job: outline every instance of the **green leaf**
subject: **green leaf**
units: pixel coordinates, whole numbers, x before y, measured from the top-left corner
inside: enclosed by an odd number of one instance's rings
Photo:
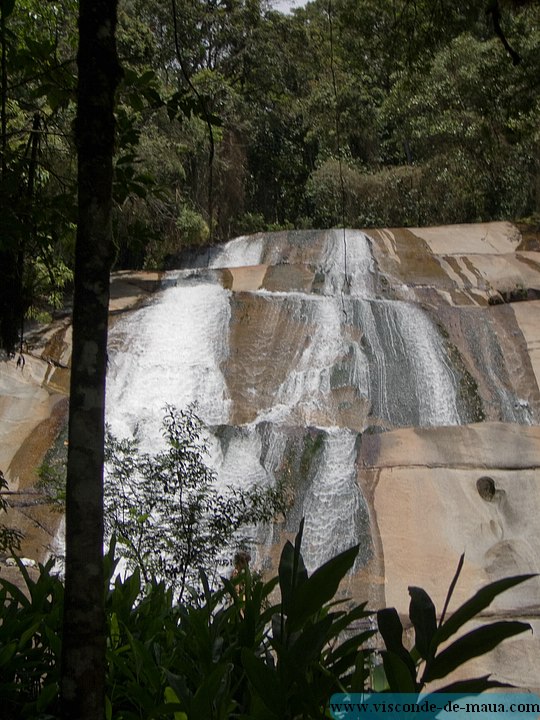
[[[59,659],[61,655],[61,640],[60,635],[57,628],[53,628],[46,626],[44,629],[47,640],[52,651],[56,656]]]
[[[403,633],[403,627],[398,614],[395,608],[385,608],[377,612],[377,620],[379,631],[385,643],[387,650],[401,659],[402,663],[407,667],[411,679],[414,685],[416,677],[416,667],[410,655],[404,646],[402,641]]]
[[[137,81],[140,86],[147,85],[155,81],[157,76],[153,70],[146,70],[139,76]]]
[[[185,677],[177,675],[165,669],[165,674],[168,681],[177,698],[186,706],[188,705],[191,699],[191,694],[186,685]]]
[[[333,651],[327,656],[327,663],[332,666],[343,658],[349,656],[349,660],[357,654],[362,645],[374,635],[376,634],[376,630],[367,630],[348,639],[342,643]]]
[[[116,649],[119,645],[121,636],[117,613],[113,611],[110,615],[110,636],[111,644],[112,648]]]
[[[398,653],[400,649],[404,649],[402,638],[403,638],[403,627],[398,614],[395,608],[385,608],[377,611],[377,622],[379,631],[385,643],[387,650]]]
[[[227,676],[231,673],[232,665],[228,664],[220,664],[205,678],[203,682],[198,688],[192,700],[189,714],[190,720],[206,720],[214,715],[213,707],[222,695]]]
[[[306,619],[322,608],[324,604],[332,599],[336,592],[342,579],[353,565],[359,550],[359,544],[341,553],[327,562],[319,568],[304,582],[300,586],[294,595],[288,618],[291,630],[300,627]]]
[[[288,616],[296,588],[307,580],[308,574],[300,551],[304,520],[302,519],[299,530],[296,537],[294,547],[288,540],[285,544],[281,554],[278,572],[282,601],[283,612]]]
[[[523,582],[536,576],[536,574],[529,574],[525,575],[515,576],[498,580],[480,589],[472,598],[467,601],[450,616],[447,621],[440,626],[433,638],[434,648],[436,648],[446,640],[467,622],[476,616],[483,610],[491,604],[495,597],[509,589]]]
[[[8,664],[15,653],[17,649],[17,642],[12,642],[0,648],[0,667]]]
[[[24,632],[22,634],[20,638],[18,647],[19,651],[23,650],[28,641],[33,637],[36,632],[40,627],[42,622],[42,618],[40,618],[35,622]]]
[[[328,616],[320,621],[304,628],[289,649],[287,660],[293,667],[296,670],[302,671],[311,661],[319,657],[322,650],[328,638],[328,633],[332,623],[332,618]]]
[[[430,648],[433,637],[437,629],[436,612],[434,604],[426,591],[418,587],[410,586],[408,589],[411,599],[409,609],[409,616],[415,630],[415,645],[421,657],[427,659],[430,654]]]
[[[416,686],[415,681],[411,675],[409,666],[402,658],[393,652],[389,651],[382,652],[383,658],[383,663],[386,676],[389,686],[391,692],[408,693],[412,693],[416,692]]]
[[[460,557],[456,571],[452,580],[449,587],[439,622],[439,626],[443,624],[449,604],[459,577],[464,563],[465,554],[463,553]]]
[[[13,556],[22,575],[24,579],[31,596],[32,596],[35,583],[31,578],[29,574],[28,570],[22,561],[18,556],[15,555]]]
[[[446,676],[472,658],[483,655],[495,648],[504,640],[532,629],[529,624],[515,621],[499,621],[476,629],[459,638],[432,660],[426,664],[422,682],[429,682]]]
[[[17,586],[10,582],[2,578],[0,581],[0,586],[6,590],[12,598],[16,601],[23,607],[29,608],[31,604],[30,601],[27,597]]]
[[[164,695],[166,703],[171,704],[179,704],[179,699],[172,687],[168,686],[164,690]],[[174,714],[174,720],[188,720],[188,717],[186,713],[182,711],[175,711]]]
[[[365,688],[365,684],[369,674],[368,668],[366,666],[366,653],[363,651],[359,651],[355,660],[355,669],[350,681],[350,688],[351,692],[363,692]]]
[[[53,683],[49,685],[45,685],[38,698],[36,705],[36,709],[41,712],[46,709],[51,702],[58,696],[59,690],[57,683]]]
[[[145,716],[148,720],[152,720],[155,718],[166,718],[166,720],[170,720],[171,713],[174,713],[174,720],[188,720],[188,715],[184,712],[180,710],[181,705],[177,703],[169,703],[167,702],[155,707],[149,715]]]
[[[282,688],[275,670],[267,665],[246,648],[243,648],[241,654],[242,664],[250,682],[266,706],[279,717],[281,716],[282,702]]]
[[[355,621],[359,619],[363,619],[374,614],[372,611],[365,610],[367,603],[364,602],[354,608],[350,611],[344,614],[342,617],[335,619],[331,629],[330,638],[336,637],[347,628]]]
[[[388,680],[384,671],[384,667],[382,664],[378,664],[372,669],[371,674],[371,685],[374,692],[384,692],[389,690]]]

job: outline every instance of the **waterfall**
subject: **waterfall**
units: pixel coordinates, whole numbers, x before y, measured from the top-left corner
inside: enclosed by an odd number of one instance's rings
[[[417,306],[402,302],[378,300],[356,302],[353,307],[354,317],[364,333],[364,349],[369,376],[369,387],[375,415],[396,426],[405,425],[427,426],[434,425],[455,425],[461,423],[457,405],[457,376],[434,324]]]
[[[212,270],[198,273],[169,272],[163,289],[150,304],[117,321],[111,332],[106,417],[115,435],[136,434],[145,450],[155,449],[160,440],[160,426],[164,406],[196,404],[197,412],[209,428],[213,463],[221,484],[267,484],[294,476],[295,517],[305,516],[305,557],[310,570],[354,543],[362,542],[364,562],[369,555],[369,527],[366,505],[356,479],[357,434],[369,426],[444,425],[461,423],[458,399],[459,374],[453,366],[436,326],[418,306],[375,296],[375,264],[367,236],[357,231],[332,231],[286,233],[238,238],[211,253],[207,263]],[[239,294],[221,287],[219,269],[267,266],[279,271],[312,273],[311,289],[291,292],[272,290],[264,286]],[[343,276],[347,251],[347,278]]]
[[[228,351],[228,325],[230,316],[229,293],[216,283],[202,282],[195,284],[176,275],[168,275],[167,281],[169,285],[152,303],[116,323],[110,334],[108,379],[107,384],[107,420],[114,434],[121,437],[136,434],[144,450],[154,449],[161,433],[161,424],[166,404],[172,404],[182,408],[195,402],[201,419],[208,424],[226,423],[228,417],[228,403],[226,386],[220,366]]]
[[[304,551],[307,569],[311,572],[340,552],[358,543],[362,545],[366,543],[366,536],[369,532],[366,507],[357,482],[355,469],[356,435],[338,428],[329,428],[325,441],[321,462],[317,469],[304,501],[303,509],[305,517],[304,538]]]

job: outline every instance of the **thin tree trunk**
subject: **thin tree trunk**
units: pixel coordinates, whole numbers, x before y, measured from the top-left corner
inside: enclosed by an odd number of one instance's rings
[[[78,223],[76,253],[73,322],[73,345],[70,398],[66,512],[66,568],[61,685],[63,720],[101,720],[104,716],[105,660],[105,632],[103,570],[103,493],[104,417],[109,281],[112,256],[111,224],[114,132],[114,97],[120,74],[115,42],[117,0],[79,0],[78,105],[75,131],[78,154]]]

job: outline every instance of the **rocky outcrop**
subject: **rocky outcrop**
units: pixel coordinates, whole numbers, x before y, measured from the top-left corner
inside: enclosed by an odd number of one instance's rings
[[[363,548],[346,592],[375,606],[393,605],[406,616],[409,584],[426,588],[440,610],[461,553],[466,559],[451,607],[473,594],[481,584],[506,575],[540,572],[540,298],[540,256],[533,241],[508,222],[433,228],[369,230],[367,239],[360,231],[283,232],[237,239],[210,253],[193,268],[168,274],[159,303],[137,310],[140,298],[156,288],[158,277],[120,275],[114,278],[111,308],[110,392],[121,429],[141,430],[149,417],[154,427],[165,402],[199,401],[203,417],[212,427],[213,456],[225,481],[291,479],[294,504],[287,522],[275,527],[265,550],[265,568],[275,567],[282,541],[293,536],[300,516],[306,516],[306,550],[313,565],[354,541]],[[1,368],[0,464],[15,489],[34,485],[34,469],[65,413],[69,358],[69,322],[62,320],[31,337],[23,371],[8,363]],[[539,689],[540,655],[536,634],[509,643],[464,672],[489,672],[522,688]],[[521,617],[539,627],[540,581],[534,579],[499,598],[489,611],[491,617]],[[42,538],[24,553],[39,558],[48,542]]]
[[[508,575],[540,572],[540,447],[539,408],[540,310],[538,300],[528,300],[540,288],[540,254],[519,251],[520,234],[507,222],[484,225],[402,231],[381,230],[372,234],[380,269],[397,295],[413,296],[439,321],[462,358],[482,400],[484,422],[449,428],[406,428],[364,437],[359,458],[359,482],[370,499],[371,516],[385,583],[379,587],[381,600],[404,611],[408,605],[408,584],[424,586],[440,609],[459,556],[465,552],[465,563],[455,596],[454,607],[488,581]],[[500,597],[489,610],[492,617],[519,617],[531,623],[535,633],[504,645],[489,659],[470,663],[461,675],[492,671],[502,681],[539,691],[540,664],[539,617],[540,583],[534,579]],[[494,298],[520,300],[509,304],[494,304]]]

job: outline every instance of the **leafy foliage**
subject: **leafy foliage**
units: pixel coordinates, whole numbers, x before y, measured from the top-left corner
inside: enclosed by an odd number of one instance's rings
[[[3,53],[0,200],[2,207],[2,225],[0,253],[5,280],[0,291],[1,342],[8,353],[14,352],[25,314],[37,316],[50,307],[58,307],[64,290],[72,280],[71,264],[73,260],[75,193],[70,125],[73,119],[75,79],[74,75],[75,5],[71,0],[63,0],[53,6],[31,0],[23,0],[3,8],[2,35],[0,39]]]
[[[324,717],[326,705],[331,694],[343,686],[352,692],[362,690],[369,676],[367,658],[370,653],[363,653],[362,646],[376,632],[368,626],[358,632],[352,629],[356,623],[366,620],[370,614],[363,604],[349,610],[337,608],[346,602],[333,600],[340,584],[353,565],[358,551],[358,545],[329,560],[309,577],[301,555],[303,520],[294,545],[288,541],[283,549],[279,566],[279,584],[282,603],[274,609],[266,651],[243,648],[241,658],[251,687],[250,711],[253,717],[269,718]]]
[[[32,580],[26,567],[19,561],[19,569],[25,584],[25,592],[5,579],[0,579],[0,693],[2,697],[0,717],[8,719],[51,717],[47,713],[58,711],[58,694],[60,671],[61,639],[61,629],[64,587],[59,578],[51,574],[54,561],[39,566],[38,580]]]
[[[107,662],[106,717],[116,720],[134,720],[141,717],[197,720],[247,718],[255,720],[324,718],[331,693],[388,690],[395,692],[417,692],[425,683],[444,677],[472,657],[482,655],[508,638],[530,628],[522,623],[498,622],[476,628],[439,652],[439,646],[485,609],[497,595],[525,580],[526,576],[505,579],[486,586],[435,628],[432,603],[424,592],[412,587],[410,612],[416,632],[416,648],[409,652],[403,645],[401,623],[395,609],[378,611],[379,630],[386,645],[383,668],[377,665],[371,614],[363,604],[352,608],[345,599],[336,600],[338,587],[353,564],[358,548],[350,548],[308,575],[301,554],[302,526],[294,542],[284,544],[277,576],[266,582],[245,566],[212,591],[204,571],[200,577],[201,592],[176,605],[172,590],[154,580],[144,584],[138,569],[123,577],[115,573],[117,564],[114,539],[105,560],[107,637]],[[59,717],[58,689],[63,598],[63,583],[52,571],[52,561],[41,567],[35,581],[20,562],[19,567],[26,586],[25,591],[0,578],[0,718],[53,720]],[[447,685],[445,692],[479,692],[501,685],[486,676]],[[416,668],[422,671],[417,681]]]
[[[475,618],[501,593],[535,576],[524,575],[507,578],[488,584],[445,619],[445,613],[463,565],[463,555],[448,593],[441,619],[437,626],[435,607],[430,597],[422,588],[409,587],[410,601],[409,615],[415,631],[415,646],[412,651],[407,651],[402,642],[403,627],[395,608],[386,608],[377,613],[378,625],[386,647],[383,653],[384,668],[388,687],[391,692],[421,692],[426,683],[446,677],[470,659],[481,656],[493,649],[504,640],[530,630],[531,626],[527,623],[515,621],[500,621],[478,627],[455,640],[441,649],[442,645],[466,623]],[[504,684],[484,676],[455,682],[437,692],[483,692],[489,688],[500,687]]]
[[[20,542],[23,536],[17,529],[9,527],[2,523],[0,523],[0,555],[7,551],[13,552],[20,548]],[[8,511],[8,504],[2,492],[8,490],[8,484],[1,470],[0,473],[0,516]]]
[[[538,213],[540,6],[535,0],[502,3],[471,0],[463,3],[398,0],[340,0],[330,4],[316,0],[286,16],[271,9],[264,0],[178,0],[176,44],[170,5],[162,0],[123,0],[119,15],[118,40],[124,75],[118,94],[114,198],[114,229],[117,268],[163,268],[176,264],[186,248],[244,232],[288,228],[330,227],[344,222],[351,227],[409,226],[528,217]],[[9,353],[20,347],[22,316],[43,317],[72,286],[76,183],[73,138],[76,28],[74,0],[5,2],[1,42],[7,60],[3,85],[0,196],[3,208],[0,255],[5,281],[0,288],[0,334]],[[210,164],[209,125],[212,130],[213,159]],[[209,218],[209,186],[214,219]],[[345,180],[345,208],[340,193]]]
[[[217,489],[215,475],[205,463],[206,448],[202,435],[202,424],[191,408],[184,411],[168,406],[163,423],[166,449],[152,455],[139,451],[136,440],[117,440],[109,435],[106,454],[107,466],[105,489],[105,519],[109,535],[115,534],[122,549],[122,553],[132,568],[138,566],[146,582],[152,578],[165,581],[182,597],[188,583],[195,583],[200,569],[210,573],[219,562],[223,562],[226,554],[234,555],[234,545],[244,545],[250,541],[249,532],[256,524],[270,521],[287,507],[282,487],[266,488],[255,486],[245,489],[226,488],[222,491]]]

